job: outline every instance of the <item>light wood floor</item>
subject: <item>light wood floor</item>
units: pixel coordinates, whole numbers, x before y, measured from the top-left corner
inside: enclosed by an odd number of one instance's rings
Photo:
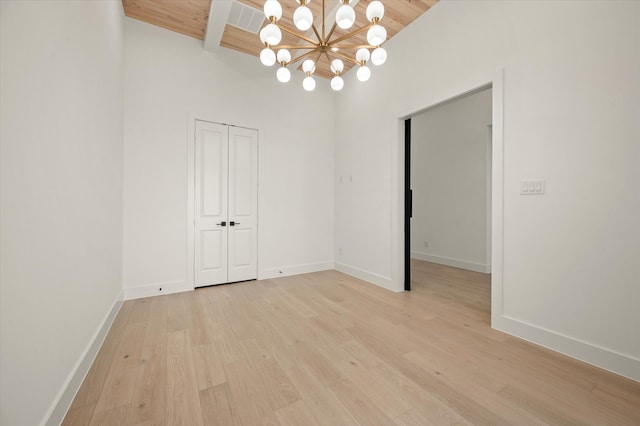
[[[518,425],[541,424],[640,425],[640,384],[490,329],[489,324],[489,278],[485,275],[418,261],[414,266],[413,292],[395,294],[334,271],[201,289],[197,291],[125,302],[63,424],[67,425],[138,424],[151,425],[430,425],[463,424]]]

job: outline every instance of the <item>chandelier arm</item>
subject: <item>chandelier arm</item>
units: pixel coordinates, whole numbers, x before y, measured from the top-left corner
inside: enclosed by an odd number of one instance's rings
[[[332,43],[331,47],[333,48],[344,49],[359,49],[361,48],[374,49],[380,46],[375,46],[367,44],[355,45],[356,44],[348,45],[333,45]]]
[[[294,50],[309,49],[314,50],[318,47],[314,46],[310,46],[292,45],[280,45],[276,46],[273,47],[277,47],[279,49],[285,49]]]
[[[326,39],[325,38],[325,0],[322,0],[322,36],[321,43],[324,43]]]
[[[293,64],[307,57],[313,53],[314,51],[315,53],[315,49],[307,52],[291,60],[287,65]]]
[[[317,45],[318,43],[312,39],[304,35],[298,33],[286,27],[278,25],[278,26],[281,30],[301,39],[313,45]]]
[[[354,36],[368,30],[370,28],[375,24],[370,24],[368,25],[360,28],[346,34],[336,39],[329,42],[330,45],[335,45],[333,44],[338,43]]]
[[[331,65],[331,58],[329,56],[328,52],[324,51],[326,52],[323,52],[325,56],[326,57],[329,64]]]
[[[334,22],[331,29],[328,34],[326,40],[329,40],[333,34],[337,26],[337,22]]]
[[[318,40],[318,44],[319,43],[321,44],[323,40],[322,39],[314,23],[313,25],[312,23],[312,28]]]
[[[335,52],[335,51],[331,53],[345,60],[353,63],[356,65],[361,65],[360,62],[359,62],[353,58],[350,57],[339,52]]]

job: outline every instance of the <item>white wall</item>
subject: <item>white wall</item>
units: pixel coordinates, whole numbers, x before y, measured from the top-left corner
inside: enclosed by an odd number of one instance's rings
[[[488,157],[490,153],[489,126],[491,122],[491,89],[484,90],[435,107],[415,115],[411,119],[411,186],[413,193],[413,215],[411,221],[411,257],[419,259],[482,272],[490,272],[487,254],[487,208],[490,190],[487,184]]]
[[[275,80],[275,68],[266,68],[255,58],[225,49],[216,54],[204,51],[200,41],[125,17],[124,222],[124,279],[125,297],[138,297],[156,294],[160,284],[165,293],[193,288],[187,277],[187,268],[194,268],[187,260],[187,162],[189,117],[259,129],[259,278],[276,277],[282,269],[283,275],[333,268],[334,150],[333,95],[320,80],[316,91],[307,94],[301,87],[301,72],[296,72],[288,86]]]
[[[122,191],[122,6],[119,1],[82,2],[73,1],[0,1],[1,184],[0,425],[36,425],[48,419],[52,425],[59,423],[85,374],[121,299]]]
[[[336,175],[354,174],[353,185],[336,185],[336,255],[339,265],[378,278],[377,283],[398,290],[403,284],[391,267],[402,253],[396,244],[402,230],[396,223],[403,205],[391,196],[402,175],[398,160],[402,153],[398,119],[474,87],[504,67],[504,128],[504,174],[502,282],[492,284],[503,300],[493,297],[493,324],[498,328],[640,380],[640,275],[638,261],[640,251],[639,192],[640,124],[640,2],[626,1],[555,2],[442,1],[388,43],[389,60],[383,67],[375,68],[370,81],[362,85],[349,76],[336,108]],[[519,196],[520,180],[547,179],[545,196]]]

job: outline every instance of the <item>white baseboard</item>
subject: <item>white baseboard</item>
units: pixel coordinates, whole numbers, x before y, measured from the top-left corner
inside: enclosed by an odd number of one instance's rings
[[[80,388],[107,334],[123,303],[123,292],[121,290],[82,354],[74,366],[70,374],[60,390],[53,403],[42,421],[41,425],[60,425]]]
[[[124,287],[124,300],[129,300],[142,298],[161,295],[170,294],[194,290],[193,286],[184,281],[172,281],[168,282],[162,282],[147,284],[142,286],[130,287]]]
[[[334,262],[319,262],[317,263],[287,266],[265,269],[259,272],[258,279],[270,279],[280,277],[316,272],[334,269]]]
[[[411,258],[436,263],[482,273],[491,273],[491,265],[482,264],[458,259],[440,256],[415,251],[411,251]]]
[[[335,269],[341,272],[354,277],[377,285],[391,291],[396,292],[400,292],[394,288],[391,278],[372,273],[358,268],[341,263],[335,263]]]
[[[545,329],[511,317],[497,315],[492,318],[492,327],[498,330],[552,350],[634,380],[640,382],[640,360],[605,348]]]

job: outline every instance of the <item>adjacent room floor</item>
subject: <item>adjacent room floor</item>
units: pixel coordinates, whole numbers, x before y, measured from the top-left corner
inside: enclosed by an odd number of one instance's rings
[[[206,288],[191,292],[129,301],[124,303],[101,350],[63,424],[267,425],[320,425],[567,424],[640,424],[640,384],[502,333],[490,328],[490,276],[420,261],[415,265],[413,292],[394,293],[334,271]]]

